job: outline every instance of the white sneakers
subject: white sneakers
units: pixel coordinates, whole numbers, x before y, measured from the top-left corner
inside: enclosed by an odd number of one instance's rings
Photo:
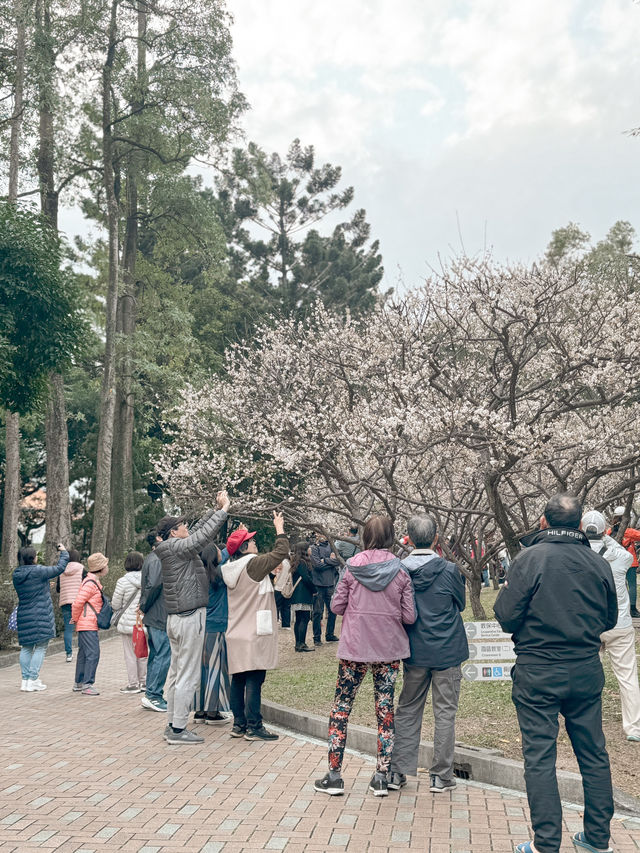
[[[41,682],[39,678],[34,680],[30,679],[22,679],[21,686],[21,691],[26,692],[31,692],[42,691],[47,689],[46,685]]]

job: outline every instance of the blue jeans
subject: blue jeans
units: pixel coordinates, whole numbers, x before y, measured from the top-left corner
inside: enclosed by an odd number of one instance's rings
[[[145,694],[148,699],[163,700],[163,691],[171,661],[171,651],[169,639],[166,632],[157,628],[147,626],[149,651],[147,667],[146,686]]]
[[[43,662],[48,644],[48,640],[41,644],[21,647],[20,656],[20,665],[23,679],[35,680],[38,679],[40,670]]]
[[[64,641],[65,651],[67,655],[72,654],[72,641],[74,630],[74,625],[71,621],[72,604],[65,604],[60,606],[60,608],[64,622]]]

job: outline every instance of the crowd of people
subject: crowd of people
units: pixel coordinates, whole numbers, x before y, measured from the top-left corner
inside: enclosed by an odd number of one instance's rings
[[[328,770],[313,788],[333,797],[345,793],[342,772],[349,718],[358,689],[371,669],[378,727],[376,768],[368,787],[374,796],[386,796],[416,775],[424,706],[431,689],[435,725],[429,789],[437,795],[457,787],[454,770],[455,728],[463,664],[469,653],[462,617],[465,606],[465,580],[456,563],[444,558],[434,518],[424,513],[408,519],[403,555],[394,553],[397,536],[390,517],[375,515],[337,541],[288,542],[282,513],[273,512],[275,542],[272,550],[260,554],[254,532],[241,525],[218,545],[219,532],[228,520],[229,496],[222,490],[215,505],[190,530],[184,518],[166,515],[149,534],[150,554],[129,553],[110,603],[102,589],[110,565],[103,553],[90,554],[85,573],[78,553],[60,546],[57,566],[38,566],[35,548],[22,547],[13,579],[18,596],[17,622],[23,692],[46,690],[39,676],[48,642],[56,634],[49,582],[58,577],[67,661],[72,661],[72,630],[79,640],[73,690],[87,696],[99,696],[95,683],[100,654],[99,628],[116,625],[122,639],[127,682],[120,692],[140,695],[143,708],[167,715],[163,738],[171,745],[202,744],[205,737],[187,724],[191,715],[208,725],[228,726],[231,737],[261,742],[279,738],[262,724],[261,693],[266,674],[278,663],[278,613],[285,630],[294,616],[295,652],[310,652],[323,643],[337,643],[338,673],[328,729]],[[561,713],[583,776],[585,803],[584,829],[572,838],[577,849],[608,853],[613,801],[609,763],[602,728],[601,692],[605,681],[599,654],[606,648],[620,686],[623,727],[629,741],[640,742],[640,704],[634,628],[638,530],[627,528],[619,545],[614,537],[625,508],[616,508],[611,526],[597,510],[583,513],[578,499],[570,495],[555,495],[546,506],[538,529],[521,540],[522,550],[510,563],[494,609],[502,629],[513,635],[516,653],[512,693],[520,727],[534,839],[516,846],[517,853],[558,853],[561,841],[561,808],[555,773],[555,746]],[[395,682],[403,665],[403,688],[395,705]],[[313,646],[307,644],[308,621],[312,621]],[[340,636],[336,635],[336,616],[342,617]]]

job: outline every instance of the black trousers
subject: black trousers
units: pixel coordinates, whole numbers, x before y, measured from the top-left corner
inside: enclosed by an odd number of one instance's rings
[[[275,592],[275,598],[277,613],[280,619],[283,628],[290,628],[291,624],[291,604],[290,599],[284,597],[277,589]]]
[[[306,645],[306,636],[308,624],[312,613],[309,611],[298,610],[295,614],[294,633],[296,646],[302,645]]]
[[[233,674],[231,679],[230,698],[230,703],[234,718],[234,725],[247,728],[251,731],[260,728],[262,724],[261,707],[261,690],[266,674],[266,670],[253,670]]]
[[[100,656],[100,648],[98,635],[98,631],[77,631],[78,645],[78,652],[76,662],[76,669],[75,680],[76,684],[92,685],[95,681],[95,676]]]
[[[322,618],[326,604],[327,613],[326,636],[333,636],[335,628],[336,615],[331,612],[330,605],[335,587],[317,587],[314,598],[312,623],[314,640],[317,641],[321,640],[322,626]]]
[[[556,744],[558,733],[558,715],[562,713],[583,780],[584,798],[584,830],[587,841],[598,849],[607,849],[610,835],[610,823],[614,810],[610,766],[602,728],[601,692],[604,685],[604,675],[599,658],[565,664],[516,664],[512,673],[513,682],[512,695],[521,731],[525,770],[525,780],[534,834],[534,844],[539,853],[559,853],[562,834],[562,812],[556,776]]]

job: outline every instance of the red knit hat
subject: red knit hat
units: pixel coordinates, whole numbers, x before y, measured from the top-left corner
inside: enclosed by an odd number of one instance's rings
[[[227,538],[226,546],[229,556],[235,554],[242,544],[252,538],[256,535],[256,531],[250,532],[244,529],[237,529]]]

